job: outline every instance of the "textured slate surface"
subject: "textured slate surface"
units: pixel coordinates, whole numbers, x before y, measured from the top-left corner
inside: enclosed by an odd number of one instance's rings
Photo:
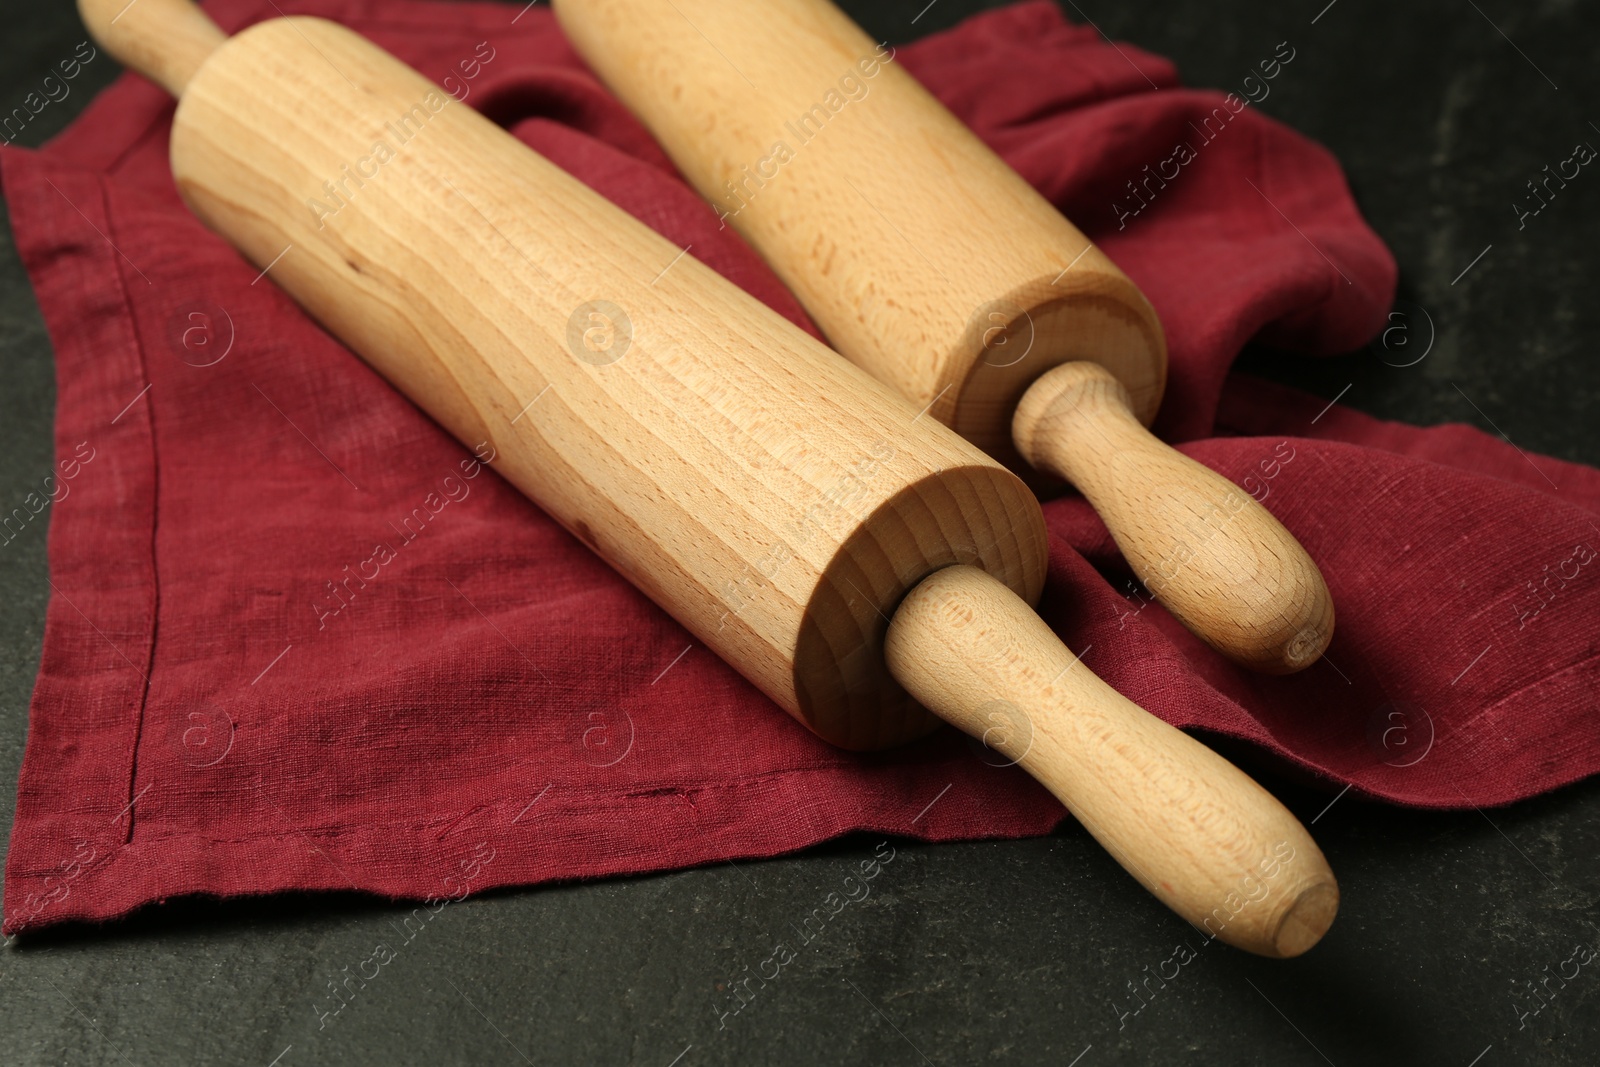
[[[1600,951],[1600,781],[1493,812],[1417,815],[1268,781],[1316,832],[1344,886],[1343,913],[1328,939],[1306,958],[1283,965],[1196,943],[1188,928],[1149,899],[1075,826],[1042,840],[929,847],[899,841],[870,898],[844,911],[736,1016],[726,986],[763,960],[878,842],[856,838],[785,859],[592,884],[496,893],[447,906],[407,942],[397,930],[411,909],[351,895],[169,903],[109,928],[65,930],[0,949],[0,1061],[10,1064],[613,1063],[659,1064],[1056,1062],[1091,1067],[1152,1062],[1313,1064],[1592,1064],[1600,1058],[1600,966],[1562,983],[1576,944]],[[1189,84],[1233,87],[1283,39],[1298,52],[1263,108],[1330,146],[1344,162],[1366,215],[1399,256],[1409,348],[1286,367],[1264,352],[1245,356],[1251,370],[1377,414],[1422,425],[1460,420],[1509,435],[1520,447],[1598,465],[1600,302],[1593,300],[1600,177],[1577,181],[1520,231],[1513,205],[1529,179],[1584,139],[1599,142],[1600,17],[1576,3],[1441,0],[1409,4],[1166,0],[1126,8],[1064,4],[1068,15],[1176,59]],[[50,345],[6,230],[0,250],[0,506],[20,501],[48,471],[54,394]],[[8,831],[48,593],[43,522],[0,550],[0,820]],[[0,113],[14,107],[83,36],[69,4],[8,11],[0,67]],[[983,4],[959,0],[845,4],[877,36],[899,42],[951,24]],[[26,128],[18,143],[37,144],[67,123],[116,70],[102,57]],[[359,968],[378,942],[402,945],[340,1013],[332,1015],[327,983]],[[1163,970],[1187,933],[1198,954],[1164,985],[1147,975]],[[1544,981],[1553,996],[1537,1016],[1526,984]]]

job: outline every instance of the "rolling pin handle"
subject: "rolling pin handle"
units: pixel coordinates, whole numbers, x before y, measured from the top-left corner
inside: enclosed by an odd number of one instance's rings
[[[1331,640],[1334,622],[1333,602],[1321,573],[1300,544],[1269,511],[1238,486],[1155,438],[1133,415],[1127,391],[1110,372],[1091,362],[1070,362],[1044,373],[1023,396],[1012,423],[1014,442],[1026,461],[1075,485],[1099,513],[1136,575],[1162,604],[1189,629],[1227,657],[1256,671],[1289,674],[1315,663]]]
[[[1143,886],[1207,937],[1274,959],[1296,956],[1314,945],[1333,922],[1339,899],[1338,886],[1319,849],[1295,817],[1249,777],[1207,747],[1127,700],[1085,668],[1025,602],[997,579],[971,566],[951,566],[924,579],[902,602],[889,625],[885,653],[891,674],[924,706],[1019,764],[1049,789]]]
[[[78,0],[79,14],[94,40],[126,67],[137,71],[180,98],[191,77],[213,50],[227,38],[214,22],[190,0]]]

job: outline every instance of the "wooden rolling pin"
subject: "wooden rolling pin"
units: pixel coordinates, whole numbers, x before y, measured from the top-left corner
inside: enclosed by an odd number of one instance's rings
[[[1229,481],[1165,445],[1147,431],[1165,390],[1167,347],[1149,301],[1119,269],[828,0],[553,0],[559,22],[585,60],[650,129],[690,181],[778,272],[841,353],[1014,470],[1023,460],[1078,487],[1098,511],[1139,579],[1177,618],[1223,654],[1256,670],[1286,674],[1314,663],[1331,639],[1334,617],[1327,586],[1303,548],[1265,508]]]
[[[1045,580],[1045,533],[1039,506],[1018,478],[746,294],[374,45],[329,21],[296,17],[260,23],[228,39],[188,0],[81,0],[80,10],[98,42],[181,97],[171,135],[172,171],[185,202],[332,331],[463,442],[493,442],[499,471],[790,713],[827,740],[856,750],[897,744],[924,734],[937,722],[922,705],[1005,752],[1045,783],[1144,886],[1204,932],[1264,956],[1293,956],[1316,942],[1334,918],[1339,892],[1323,857],[1300,823],[1257,784],[1198,742],[1139,709],[1085,670],[1029,608]]]

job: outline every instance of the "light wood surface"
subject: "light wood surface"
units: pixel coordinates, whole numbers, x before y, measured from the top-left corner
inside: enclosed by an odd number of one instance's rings
[[[1321,576],[1292,535],[1257,500],[1222,476],[1152,438],[1129,414],[1125,389],[1107,369],[1077,361],[1048,371],[1024,396],[1015,418],[1017,444],[1030,461],[1064,472],[1106,520],[1127,560],[1150,592],[1191,629],[1255,670],[1281,674],[1298,670],[1319,658],[1333,634],[1333,604]]]
[[[1319,849],[1299,822],[1259,785],[1210,749],[1132,704],[1085,668],[1021,599],[979,569],[956,565],[925,579],[903,602],[890,625],[885,650],[891,672],[927,707],[1015,761],[1045,785],[1141,884],[1203,933],[1263,956],[1296,956],[1315,944],[1332,923],[1339,902],[1338,888]]]
[[[79,9],[86,24],[93,28],[96,41],[126,67],[137,70],[175,96],[181,96],[188,82],[205,58],[226,38],[216,24],[190,0],[79,0]]]
[[[1303,548],[1265,510],[1190,544],[1192,563],[1173,573],[1156,572],[1168,549],[1187,534],[1161,524],[1221,507],[1237,490],[1146,432],[1164,393],[1167,348],[1156,314],[1135,285],[1070,223],[917,83],[892,56],[825,0],[553,0],[561,25],[590,66],[651,130],[689,180],[772,265],[840,352],[1007,465],[1024,471],[1022,460],[1083,490],[1153,594],[1213,647],[1246,666],[1274,671],[1299,669],[1315,661],[1332,636],[1327,587]],[[1123,416],[1059,438],[1024,448],[1012,418],[1025,392],[1053,367],[1086,360],[1108,369],[1125,387]],[[1115,487],[1078,480],[1113,459],[1101,454],[1126,445],[1138,461],[1116,461]]]
[[[920,736],[938,722],[902,685],[937,695],[952,664],[937,660],[888,668],[883,642],[905,593],[952,566],[983,574],[983,589],[1007,591],[994,631],[1025,635],[1044,625],[1026,610],[1044,583],[1047,538],[1038,504],[1019,478],[746,294],[368,42],[328,21],[296,17],[261,23],[224,42],[188,77],[170,139],[174,176],[188,205],[369,363],[465,443],[492,442],[495,468],[805,725],[845,748],[879,748]],[[1227,815],[1273,832],[1289,814],[1268,804]],[[1166,796],[1128,796],[1129,818],[1162,821]],[[1153,762],[1171,745],[1193,745],[1179,733],[1146,732]],[[1278,950],[1278,943],[1221,931],[1251,951]]]
[[[888,747],[927,732],[936,724],[886,673],[879,650],[887,618],[903,593],[930,570],[954,562],[979,563],[1033,600],[1042,588],[1046,550],[1040,509],[1017,478],[730,283],[359,36],[327,21],[291,17],[257,25],[228,40],[188,83],[171,132],[173,172],[185,202],[330,329],[463,442],[492,441],[498,470],[786,709],[828,740],[855,749]]]

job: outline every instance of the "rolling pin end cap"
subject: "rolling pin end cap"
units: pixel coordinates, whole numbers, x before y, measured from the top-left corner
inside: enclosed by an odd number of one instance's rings
[[[1280,921],[1273,940],[1274,955],[1278,958],[1292,958],[1302,954],[1318,943],[1336,918],[1340,897],[1337,883],[1330,881],[1316,883],[1304,889]]]

